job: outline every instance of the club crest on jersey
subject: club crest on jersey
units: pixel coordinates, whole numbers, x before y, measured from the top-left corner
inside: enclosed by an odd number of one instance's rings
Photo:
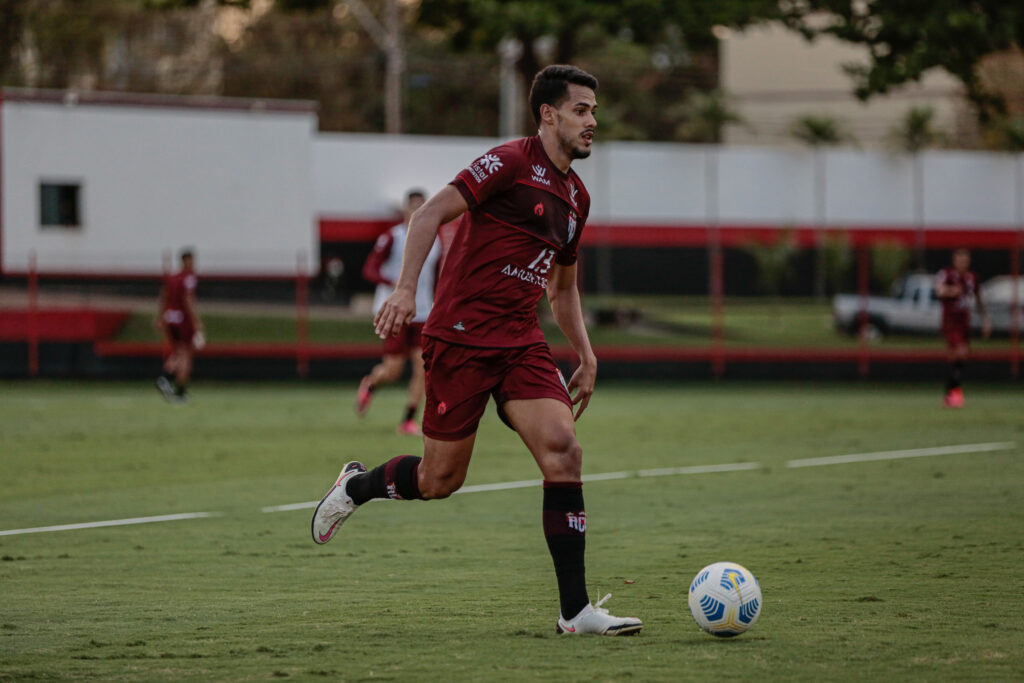
[[[574,183],[570,183],[569,186],[570,199],[573,205],[577,206],[576,196],[578,191]]]
[[[576,531],[582,533],[586,532],[586,515],[584,511],[580,511],[579,513],[566,513],[566,517],[568,528]]]
[[[467,168],[477,183],[481,183],[503,166],[503,163],[497,155],[492,153],[486,153]]]
[[[531,179],[534,181],[548,186],[552,185],[550,181],[544,177],[546,173],[546,168],[535,163],[532,167],[533,174]]]
[[[577,218],[575,213],[570,210],[568,221],[568,235],[567,242],[571,242],[575,234],[577,227]]]

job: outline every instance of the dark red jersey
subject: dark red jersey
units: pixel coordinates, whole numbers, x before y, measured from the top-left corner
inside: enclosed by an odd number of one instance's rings
[[[943,285],[958,285],[962,288],[959,296],[941,298],[943,309],[943,328],[952,325],[969,325],[970,312],[976,296],[977,288],[977,279],[974,273],[970,271],[962,273],[953,268],[945,268],[938,272],[936,279],[936,289]]]
[[[538,299],[544,294],[553,263],[570,266],[576,262],[579,241],[590,207],[590,197],[575,171],[562,173],[549,159],[538,136],[512,141],[492,149],[458,174],[451,184],[461,193],[470,208],[463,216],[447,257],[436,292],[434,305],[423,334],[461,345],[496,348],[525,346],[544,341],[536,311]]]
[[[195,294],[197,283],[197,279],[194,272],[181,271],[165,279],[164,288],[163,311],[163,317],[166,322],[173,324],[184,322],[188,314],[185,302],[188,297]]]

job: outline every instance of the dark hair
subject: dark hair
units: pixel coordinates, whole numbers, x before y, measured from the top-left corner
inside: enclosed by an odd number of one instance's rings
[[[179,258],[184,261],[187,258],[193,258],[194,254],[194,249],[191,247],[185,247],[180,251]]]
[[[420,189],[416,188],[408,191],[406,197],[407,202],[417,197],[426,200],[426,194],[425,190]]]
[[[529,102],[535,122],[540,123],[540,108],[542,104],[558,107],[567,95],[568,85],[573,84],[589,88],[596,91],[598,87],[598,80],[590,74],[577,67],[569,65],[550,65],[538,72],[534,78],[529,97]]]

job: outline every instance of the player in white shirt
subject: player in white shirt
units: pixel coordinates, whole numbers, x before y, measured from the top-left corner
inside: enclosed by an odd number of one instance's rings
[[[385,342],[382,360],[361,380],[357,394],[356,413],[363,417],[369,408],[375,389],[382,384],[397,381],[401,376],[407,359],[411,362],[412,370],[405,413],[397,431],[401,434],[418,436],[422,433],[415,417],[424,396],[424,373],[420,335],[421,331],[433,304],[434,289],[441,252],[440,242],[435,240],[419,277],[416,299],[416,313],[412,323],[403,329],[401,334],[388,337]],[[404,210],[404,222],[394,226],[380,236],[365,263],[362,271],[364,279],[377,284],[374,300],[374,314],[391,294],[400,272],[408,222],[413,212],[425,203],[426,195],[422,190],[412,190],[407,194]]]

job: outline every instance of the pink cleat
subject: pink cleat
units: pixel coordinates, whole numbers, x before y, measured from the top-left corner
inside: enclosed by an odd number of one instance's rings
[[[365,376],[361,381],[357,393],[355,409],[358,416],[363,417],[368,410],[373,397],[373,388],[369,380],[369,376]]]
[[[396,432],[400,435],[413,436],[418,437],[422,436],[422,432],[416,420],[411,419],[403,422],[398,426]]]
[[[944,406],[951,408],[963,408],[964,400],[962,389],[958,387],[951,390],[944,396]]]

